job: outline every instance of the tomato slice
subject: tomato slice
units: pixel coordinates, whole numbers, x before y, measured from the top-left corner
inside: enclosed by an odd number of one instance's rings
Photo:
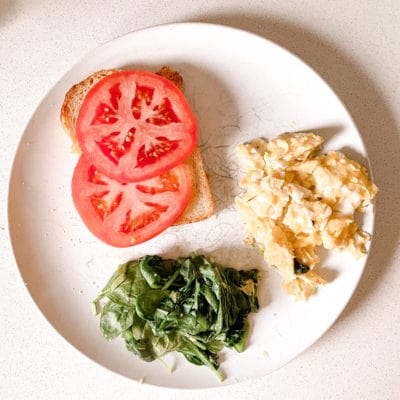
[[[72,196],[76,209],[89,230],[97,237],[108,244],[117,247],[127,247],[141,243],[157,235],[166,229],[181,215],[188,203],[191,193],[192,183],[189,169],[186,165],[182,164],[156,177],[137,183],[121,183],[108,177],[100,172],[82,154],[75,168],[72,180]]]
[[[137,182],[157,176],[178,165],[192,152],[197,142],[197,123],[188,102],[180,90],[170,81],[156,74],[144,71],[127,70],[115,72],[103,78],[90,89],[83,102],[77,119],[76,130],[80,147],[83,153],[97,169],[106,175],[121,182]]]

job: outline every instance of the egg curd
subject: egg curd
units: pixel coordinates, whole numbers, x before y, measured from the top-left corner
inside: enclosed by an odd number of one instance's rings
[[[317,287],[327,282],[313,270],[319,261],[316,251],[319,245],[329,249],[349,250],[357,259],[366,253],[366,245],[370,239],[370,235],[359,227],[354,218],[355,211],[364,213],[379,189],[369,178],[367,170],[355,161],[351,160],[341,153],[333,151],[320,155],[316,155],[323,142],[322,137],[312,133],[293,133],[280,135],[272,141],[260,138],[238,146],[238,152],[246,167],[246,174],[240,185],[245,191],[235,198],[236,207],[242,219],[248,234],[246,242],[260,248],[267,263],[277,268],[282,277],[285,291],[299,299],[307,299],[314,294]]]

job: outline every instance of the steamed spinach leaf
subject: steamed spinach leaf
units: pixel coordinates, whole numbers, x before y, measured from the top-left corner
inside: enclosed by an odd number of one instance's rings
[[[219,379],[223,379],[219,369],[218,353],[224,345],[240,352],[244,350],[249,331],[248,314],[258,310],[257,288],[258,284],[258,271],[254,269],[246,271],[227,268],[201,255],[193,255],[189,257],[174,259],[163,259],[158,256],[147,256],[120,265],[105,287],[94,301],[97,311],[99,303],[105,298],[107,302],[101,312],[100,327],[105,338],[112,339],[121,335],[125,341],[127,349],[147,361],[153,361],[172,351],[181,352],[191,363],[208,366]]]
[[[101,315],[100,324],[100,328],[103,335],[106,339],[113,339],[132,326],[135,311],[134,308],[124,307],[119,304],[109,301],[104,307]]]

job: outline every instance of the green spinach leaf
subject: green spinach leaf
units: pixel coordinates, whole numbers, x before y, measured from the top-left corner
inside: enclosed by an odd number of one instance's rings
[[[132,326],[135,312],[134,308],[125,307],[113,302],[108,302],[104,307],[101,314],[100,324],[100,328],[103,335],[107,340],[113,339]]]
[[[306,265],[301,263],[295,258],[294,261],[294,273],[298,275],[307,273],[310,269],[310,267]]]
[[[110,339],[120,336],[124,339],[127,349],[147,361],[153,361],[172,351],[177,351],[183,354],[188,361],[197,365],[205,365],[213,371],[218,379],[222,379],[219,367],[218,353],[224,345],[240,352],[244,350],[249,331],[248,313],[257,311],[259,306],[257,297],[258,273],[256,269],[241,271],[231,268],[227,268],[201,255],[195,255],[176,259],[163,259],[158,256],[147,256],[120,265],[100,294],[93,302],[97,309],[102,298],[108,301],[101,311],[100,328],[105,338]]]

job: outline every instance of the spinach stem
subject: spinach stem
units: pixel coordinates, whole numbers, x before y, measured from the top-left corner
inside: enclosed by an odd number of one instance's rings
[[[171,367],[161,358],[157,358],[157,359],[166,370],[170,373],[174,372],[173,371],[172,367]]]
[[[169,279],[166,283],[162,288],[161,290],[167,290],[175,280],[179,274],[181,268],[179,267]]]
[[[98,303],[99,302],[95,300],[93,301],[92,302],[92,309],[95,316],[97,316],[100,312],[100,308]]]
[[[126,278],[125,273],[118,275],[116,275],[114,280],[110,281],[109,283],[101,292],[92,302],[93,307],[94,315],[98,315],[100,312],[99,304],[98,304],[100,300],[108,294],[112,292],[117,288],[124,282]]]

